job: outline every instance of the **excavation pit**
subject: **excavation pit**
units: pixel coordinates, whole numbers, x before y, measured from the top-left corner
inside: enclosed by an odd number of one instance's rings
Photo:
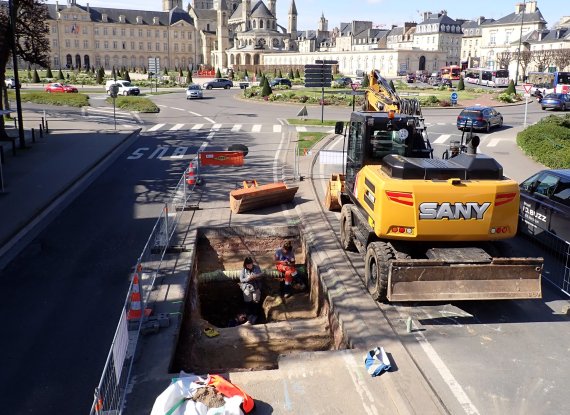
[[[172,372],[208,373],[230,371],[276,369],[279,355],[315,351],[334,350],[340,348],[342,343],[335,339],[341,338],[330,316],[330,307],[324,295],[318,276],[312,271],[310,255],[297,227],[267,228],[251,228],[241,227],[223,230],[210,228],[198,230],[195,261],[186,299],[185,309],[172,366]],[[246,256],[252,257],[265,273],[260,304],[245,303],[239,284],[239,274]],[[293,243],[298,271],[300,275],[289,297],[284,295],[284,284],[276,271],[273,258],[275,250],[288,240]],[[237,321],[240,316],[248,321],[242,324]]]

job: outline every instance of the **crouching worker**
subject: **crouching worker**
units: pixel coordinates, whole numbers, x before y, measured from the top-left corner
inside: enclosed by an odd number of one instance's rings
[[[284,275],[284,297],[287,298],[291,295],[293,279],[297,276],[295,261],[295,256],[293,250],[291,241],[286,241],[282,246],[276,250],[274,259],[275,259],[277,271]]]
[[[261,297],[262,280],[263,274],[259,266],[255,264],[251,257],[246,257],[243,264],[243,268],[240,275],[240,287],[243,293],[244,300],[248,305],[252,304],[259,304]]]

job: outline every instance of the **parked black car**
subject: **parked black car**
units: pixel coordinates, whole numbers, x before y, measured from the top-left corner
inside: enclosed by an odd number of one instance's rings
[[[202,85],[204,89],[222,88],[226,89],[230,89],[233,85],[233,81],[230,80],[225,78],[216,78],[211,81],[207,82],[206,82]]]
[[[558,248],[567,250],[567,243],[570,243],[570,169],[561,169],[557,170],[544,170],[535,174],[523,182],[520,186],[519,232],[529,235],[538,241],[558,250]]]
[[[292,85],[290,80],[285,78],[275,78],[270,82],[270,86],[273,87],[280,85],[291,87]]]

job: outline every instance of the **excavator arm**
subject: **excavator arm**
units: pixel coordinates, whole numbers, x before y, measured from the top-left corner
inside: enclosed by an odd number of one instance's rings
[[[387,112],[391,111],[408,115],[416,115],[421,116],[421,109],[419,103],[416,99],[404,99],[400,98],[396,91],[392,89],[387,81],[380,74],[378,70],[373,70],[368,74],[369,83],[364,98],[364,111],[372,111]]]

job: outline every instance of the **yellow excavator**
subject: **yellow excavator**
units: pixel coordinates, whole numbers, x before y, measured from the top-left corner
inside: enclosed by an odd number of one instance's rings
[[[326,200],[331,211],[340,206],[340,239],[344,250],[358,250],[365,258],[365,285],[374,299],[381,301],[438,301],[504,299],[541,299],[542,258],[517,257],[511,254],[510,247],[502,242],[516,235],[518,220],[519,188],[516,182],[504,176],[502,166],[493,158],[477,153],[478,138],[472,135],[446,158],[435,159],[427,135],[419,105],[400,99],[376,70],[370,76],[371,85],[367,91],[364,111],[352,112],[347,135],[345,172],[333,175]]]

